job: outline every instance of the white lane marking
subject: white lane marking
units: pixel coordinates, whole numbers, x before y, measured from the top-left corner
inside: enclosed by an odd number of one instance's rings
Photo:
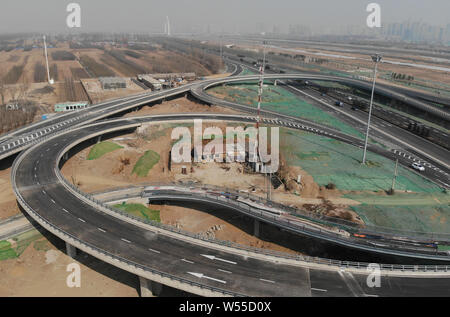
[[[98,230],[104,233],[107,232],[105,230],[101,228],[97,228]]]
[[[197,277],[198,278],[203,279],[201,278],[207,279],[221,283],[226,284],[226,281],[221,280],[210,277],[207,276],[201,273],[191,272],[187,272],[187,273]]]
[[[86,221],[80,218],[78,218],[78,220],[84,223],[86,222]]]
[[[52,203],[56,204],[56,202],[52,199],[51,198]]]
[[[323,289],[315,288],[311,288],[311,290],[322,292],[327,292],[327,290]]]
[[[180,260],[182,261],[190,264],[194,264],[194,262],[187,260],[183,258],[183,259]]]
[[[121,240],[127,243],[131,243],[132,242],[126,239],[122,238],[121,239]]]
[[[71,213],[68,211],[64,208],[62,208],[63,211],[67,213]]]
[[[43,189],[42,192],[45,196],[46,194],[46,193]]]
[[[448,187],[450,187],[450,185],[438,179],[437,181],[444,185]]]
[[[216,260],[227,263],[235,265],[238,263],[231,261],[227,260],[216,257],[217,256],[209,255],[201,254],[201,256],[205,257],[211,260]]]
[[[228,274],[232,274],[232,272],[226,270],[218,269],[218,271],[223,272]]]
[[[148,250],[154,252],[154,253],[158,253],[159,255],[160,251],[149,248]]]
[[[275,281],[264,279],[258,279],[261,281],[271,283],[275,283]]]
[[[340,275],[347,287],[352,293],[354,297],[360,296],[362,295],[366,295],[361,287],[355,278],[352,273],[348,272],[345,271],[345,269],[341,269],[338,273]]]

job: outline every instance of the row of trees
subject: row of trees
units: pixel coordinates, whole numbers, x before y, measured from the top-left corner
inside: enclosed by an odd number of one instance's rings
[[[10,84],[10,78],[7,77],[11,75],[11,69],[8,73],[0,63],[0,134],[17,128],[25,124],[32,122],[36,113],[37,108],[31,101],[27,101],[26,99],[29,88],[29,82],[28,84],[22,76],[22,81],[17,80],[15,84]],[[11,110],[6,107],[6,100],[8,100],[15,105]]]
[[[53,60],[58,61],[66,61],[75,60],[76,58],[76,56],[72,53],[68,51],[56,51],[51,53]]]
[[[37,107],[29,101],[19,100],[17,102],[18,108],[11,110],[7,109],[3,105],[0,109],[0,133],[4,133],[18,128],[24,125],[32,122],[35,116],[37,111]]]
[[[10,84],[9,78],[8,77],[11,72],[12,71],[6,72],[4,68],[0,63],[0,105],[4,105],[8,96],[10,100],[15,100],[22,99],[26,98],[26,95],[29,88],[29,82],[28,84],[23,76],[21,82],[18,78],[14,85]]]
[[[199,42],[170,38],[172,39],[164,38],[158,38],[157,41],[162,47],[164,49],[184,55],[202,65],[206,68],[212,73],[217,73],[221,71],[224,67],[223,62],[219,56],[207,52],[207,47]],[[198,74],[201,75],[206,75],[204,74]]]

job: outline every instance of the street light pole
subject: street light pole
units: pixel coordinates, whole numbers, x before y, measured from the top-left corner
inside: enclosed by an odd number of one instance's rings
[[[257,115],[257,130],[259,127],[260,117],[260,113],[262,98],[263,89],[264,77],[265,70],[266,52],[266,41],[263,41],[263,60],[262,64],[260,68],[260,72],[259,85],[258,96]]]
[[[397,157],[396,161],[394,174],[391,188],[391,193],[394,194],[395,189],[395,185],[398,172],[398,159]]]
[[[371,117],[373,105],[374,93],[376,81],[377,71],[377,66],[380,61],[381,61],[382,57],[382,56],[377,54],[371,57],[375,64],[374,70],[374,74],[372,90],[369,111],[367,127],[365,139],[364,151],[363,155],[362,164],[366,164],[366,155],[369,136]]]
[[[223,46],[222,39],[222,35],[219,36],[220,40],[220,58],[223,59],[223,49],[222,44]]]

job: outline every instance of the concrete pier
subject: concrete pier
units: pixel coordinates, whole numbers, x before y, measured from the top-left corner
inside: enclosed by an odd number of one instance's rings
[[[75,258],[77,253],[77,249],[73,246],[67,242],[66,243],[66,254],[71,257],[74,258]]]
[[[260,221],[256,219],[254,221],[254,231],[253,235],[258,238],[259,238],[260,234]]]
[[[161,293],[163,288],[163,285],[159,283],[149,280],[146,279],[140,276],[139,275],[140,291],[140,296],[143,297],[151,297],[160,296]]]

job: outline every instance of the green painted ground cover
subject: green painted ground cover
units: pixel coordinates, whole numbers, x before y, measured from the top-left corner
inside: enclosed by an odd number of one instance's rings
[[[94,160],[99,158],[106,154],[121,148],[123,148],[123,147],[109,141],[105,141],[97,144],[92,147],[88,155],[87,160]]]
[[[351,126],[336,118],[330,114],[325,112],[319,108],[299,98],[292,93],[278,86],[266,85],[264,89],[263,101],[261,105],[262,109],[276,111],[288,115],[295,116],[309,120],[335,128],[345,133],[362,139],[364,135]],[[226,96],[224,99],[256,107],[257,103],[258,88],[256,84],[244,83],[245,84],[221,86],[211,88],[211,92]]]
[[[114,207],[122,210],[128,213],[146,220],[152,220],[158,222],[160,222],[160,211],[147,208],[145,205],[141,204],[129,204],[124,203],[120,204],[114,205]]]
[[[301,167],[310,174],[319,185],[323,186],[329,183],[334,183],[339,190],[365,191],[381,191],[388,190],[392,183],[392,178],[395,167],[395,162],[374,153],[368,153],[368,166],[361,166],[362,150],[357,147],[332,139],[305,132],[281,128],[280,133],[281,151],[289,164]],[[399,167],[396,189],[418,192],[436,193],[441,191],[440,187],[405,168]]]
[[[149,150],[145,152],[143,156],[141,156],[135,165],[133,169],[132,174],[135,174],[141,177],[146,177],[149,171],[152,169],[154,165],[158,163],[160,159],[160,155],[152,150]]]
[[[364,166],[360,164],[362,153],[361,149],[335,140],[301,131],[295,131],[282,128],[280,132],[281,152],[286,159],[289,165],[299,166],[311,175],[319,185],[323,186],[333,182],[339,190],[356,191],[343,196],[362,203],[351,207],[363,220],[366,224],[412,231],[450,233],[450,194],[443,193],[440,187],[406,168],[399,167],[396,183],[397,194],[387,197],[384,192],[391,187],[395,163],[383,157],[372,153],[368,153],[369,166]]]
[[[0,260],[12,259],[20,256],[30,244],[43,237],[37,230],[31,230],[24,233],[17,235],[12,238],[13,242],[8,241],[4,240],[0,241]]]

